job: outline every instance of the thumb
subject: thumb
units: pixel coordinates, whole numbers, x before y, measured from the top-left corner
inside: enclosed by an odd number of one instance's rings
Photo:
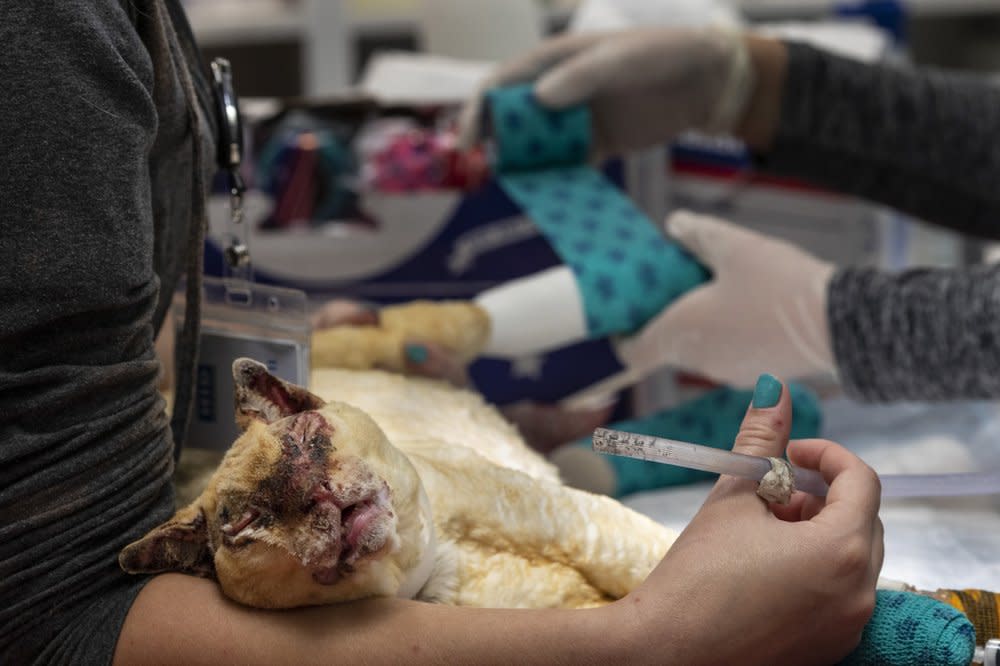
[[[680,210],[669,215],[664,224],[665,229],[673,239],[690,252],[716,274],[727,267],[727,260],[737,248],[746,241],[751,241],[758,236],[753,232],[715,217],[693,213],[685,210]]]
[[[732,451],[748,455],[770,457],[782,457],[789,440],[792,418],[792,404],[789,392],[780,380],[769,374],[761,374],[757,381],[750,406],[744,418]]]
[[[763,374],[758,379],[752,399],[735,440],[733,451],[746,455],[781,458],[788,444],[792,413],[792,405],[789,392],[780,380],[769,374]],[[721,474],[703,507],[705,511],[723,511],[732,518],[733,510],[750,511],[750,515],[762,516],[771,514],[767,504],[756,496],[757,482],[749,479]]]
[[[747,455],[769,457],[782,457],[789,440],[792,412],[791,398],[787,389],[780,380],[769,374],[763,374],[758,379],[751,402],[735,440],[733,451]],[[767,507],[755,496],[756,482],[748,479],[722,475],[711,492],[709,500],[717,502],[726,498],[737,501],[741,506],[754,507],[754,511],[767,512]],[[753,502],[746,502],[743,498],[752,498]]]

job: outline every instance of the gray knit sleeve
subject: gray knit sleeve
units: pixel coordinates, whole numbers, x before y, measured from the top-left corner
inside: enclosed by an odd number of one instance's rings
[[[804,179],[818,185],[884,203],[922,219],[965,233],[1000,239],[1000,152],[997,148],[1000,135],[1000,88],[981,76],[893,65],[870,65],[842,58],[803,45],[788,43],[789,61],[779,127],[771,150],[762,162],[765,170]]]
[[[764,165],[768,170],[801,178],[821,186],[886,204],[926,220],[968,234],[1000,239],[1000,150],[996,149],[1000,128],[1000,90],[981,77],[887,65],[870,66],[790,43],[789,64],[779,132]],[[1000,267],[965,267],[949,270],[917,270],[896,274],[853,268],[840,270],[830,284],[828,312],[834,356],[845,392],[869,401],[987,398],[1000,396],[1000,330]]]
[[[828,311],[832,333],[833,349],[841,381],[847,393],[870,401],[984,399],[1000,395],[1000,265],[986,265],[952,269],[925,269],[889,274],[872,269],[842,270],[835,275],[829,289]]]

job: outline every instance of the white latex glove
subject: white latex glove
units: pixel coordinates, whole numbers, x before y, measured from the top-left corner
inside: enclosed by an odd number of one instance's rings
[[[538,79],[534,90],[540,104],[552,108],[562,108],[586,102],[592,107],[594,134],[593,156],[598,159],[665,142],[690,129],[713,133],[730,133],[742,118],[754,83],[754,74],[743,35],[733,29],[713,27],[701,29],[647,28],[608,33],[573,34],[552,39],[520,59],[502,66],[485,81],[481,90]],[[480,136],[483,95],[479,93],[463,107],[460,123],[460,144],[470,148]]]
[[[711,281],[681,297],[637,333],[619,343],[618,354],[634,377],[668,364],[696,372],[717,381],[736,386],[752,386],[758,376],[766,371],[789,379],[835,372],[827,316],[827,289],[835,267],[786,242],[714,218],[681,211],[670,216],[665,224],[669,233],[713,272]]]

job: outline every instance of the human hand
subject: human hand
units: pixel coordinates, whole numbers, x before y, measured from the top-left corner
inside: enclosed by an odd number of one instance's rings
[[[834,664],[856,647],[874,608],[876,583],[883,559],[882,525],[878,517],[880,486],[876,473],[845,448],[829,441],[816,439],[788,442],[792,411],[789,393],[776,379],[765,375],[758,383],[753,405],[748,411],[732,450],[749,455],[781,457],[787,445],[790,461],[801,468],[818,470],[830,486],[826,499],[796,492],[788,505],[769,504],[755,494],[755,481],[721,476],[703,506],[646,581],[619,605],[635,615],[632,622],[647,644],[668,626],[669,647],[660,646],[660,657],[669,653],[671,663]]]
[[[617,342],[617,353],[632,374],[641,375],[669,363],[734,386],[750,386],[759,374],[768,368],[787,378],[835,373],[827,315],[827,289],[835,267],[784,241],[760,234],[714,218],[681,211],[669,216],[666,225],[671,235],[714,273],[708,283],[683,295],[632,337]]]
[[[766,135],[777,120],[784,69],[784,47],[777,41],[747,36],[728,29],[644,28],[618,32],[575,34],[554,38],[517,60],[502,66],[483,83],[481,91],[463,107],[460,123],[460,144],[468,149],[479,139],[483,92],[491,88],[538,79],[534,90],[540,105],[558,109],[588,102],[593,115],[594,157],[598,159],[669,141],[685,130],[742,134],[752,144],[766,143]]]

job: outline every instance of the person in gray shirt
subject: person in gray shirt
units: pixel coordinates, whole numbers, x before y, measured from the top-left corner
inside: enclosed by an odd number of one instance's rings
[[[984,239],[1000,239],[1000,152],[995,147],[1000,123],[1000,88],[982,76],[889,64],[867,64],[805,46],[719,28],[691,29],[642,28],[610,33],[564,35],[499,68],[485,87],[533,80],[537,101],[550,109],[588,103],[594,119],[595,159],[664,143],[689,130],[734,136],[746,142],[762,172],[795,178],[825,188],[883,203],[929,222]],[[668,231],[715,273],[712,281],[680,298],[632,338],[619,343],[620,356],[635,370],[646,371],[670,363],[729,384],[748,385],[764,370],[789,378],[835,374],[847,394],[862,401],[982,399],[1000,397],[1000,374],[993,370],[1000,361],[1000,265],[983,265],[888,272],[872,268],[834,267],[789,245],[718,220],[681,212],[667,220]],[[480,101],[478,96],[467,105],[462,125],[466,145],[479,134]]]
[[[383,662],[516,663],[660,661],[669,653],[680,663],[836,661],[856,646],[874,606],[874,587],[883,556],[876,475],[863,462],[835,443],[816,440],[788,445],[793,461],[823,472],[832,486],[825,506],[793,504],[777,519],[748,481],[722,478],[696,518],[645,583],[620,601],[588,611],[451,608],[399,599],[377,599],[335,606],[272,612],[242,607],[224,598],[213,581],[176,574],[131,578],[117,567],[119,550],[171,515],[173,453],[183,440],[198,333],[197,314],[207,193],[216,131],[203,68],[178,0],[63,0],[6,4],[0,12],[0,130],[4,163],[0,170],[0,599],[0,663],[182,663]],[[173,429],[158,393],[154,340],[182,274],[187,276],[189,316],[178,339],[177,389]],[[788,442],[788,392],[783,390],[750,408],[735,450],[758,455],[781,455]],[[749,43],[754,60],[782,44]]]

